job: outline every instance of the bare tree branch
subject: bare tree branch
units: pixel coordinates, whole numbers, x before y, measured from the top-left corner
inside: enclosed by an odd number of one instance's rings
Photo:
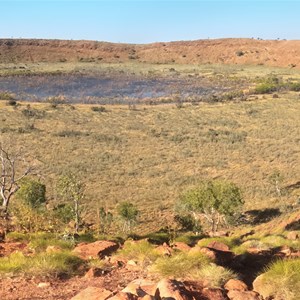
[[[23,155],[22,154],[22,150],[19,150],[16,154],[12,154],[8,151],[4,149],[3,145],[0,142],[0,162],[1,160],[0,169],[0,178],[1,176],[0,185],[0,194],[2,201],[1,209],[4,213],[4,216],[7,217],[7,212],[9,205],[10,200],[13,195],[18,191],[19,187],[19,182],[25,177],[32,172],[33,168],[29,166],[24,167],[24,170],[20,170],[20,167],[27,164]],[[17,166],[19,167],[17,170]]]

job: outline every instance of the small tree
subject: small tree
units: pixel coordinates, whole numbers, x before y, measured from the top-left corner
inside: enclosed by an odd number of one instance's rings
[[[8,215],[8,209],[11,198],[20,188],[20,181],[25,177],[32,171],[32,167],[28,166],[23,155],[22,151],[20,151],[15,154],[11,153],[7,150],[6,151],[0,142],[0,197],[2,198],[2,202],[1,209],[3,213],[4,218],[7,219]],[[0,213],[1,216],[1,210]]]
[[[104,207],[100,207],[97,211],[98,225],[98,233],[100,234],[107,233],[107,232],[111,225],[113,221],[113,214],[105,209]]]
[[[240,189],[235,184],[224,181],[215,180],[213,181],[209,181],[201,182],[198,187],[195,188],[188,191],[182,195],[180,201],[184,208],[192,213],[196,220],[203,218],[210,224],[212,233],[215,233],[218,229],[219,224],[222,222],[226,222],[226,218],[231,217],[238,214],[244,202],[241,196]]]
[[[274,186],[276,193],[278,196],[279,198],[282,194],[282,190],[281,186],[284,179],[283,175],[281,174],[279,170],[275,170],[268,178],[270,183]]]
[[[25,178],[21,181],[20,185],[20,189],[16,192],[16,198],[24,201],[24,203],[32,207],[33,208],[37,208],[46,202],[46,186],[40,182],[29,178]]]
[[[123,232],[130,232],[133,224],[137,221],[137,217],[139,213],[138,209],[132,203],[125,201],[126,202],[122,202],[117,206],[117,210],[118,214],[123,221]]]
[[[73,214],[75,225],[75,233],[78,233],[81,220],[81,210],[80,208],[82,200],[84,195],[84,191],[85,187],[83,183],[78,180],[74,174],[70,174],[62,176],[59,180],[58,185],[58,187],[57,185],[59,194],[63,197],[63,199],[74,204],[72,205],[73,209]]]

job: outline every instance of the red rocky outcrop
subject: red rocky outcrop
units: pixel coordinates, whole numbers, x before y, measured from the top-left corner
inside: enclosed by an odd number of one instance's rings
[[[79,256],[80,258],[85,259],[95,259],[99,258],[101,259],[105,257],[106,256],[110,255],[114,252],[119,248],[119,245],[113,242],[109,241],[97,241],[93,243],[82,243],[77,246],[73,251],[73,253]]]

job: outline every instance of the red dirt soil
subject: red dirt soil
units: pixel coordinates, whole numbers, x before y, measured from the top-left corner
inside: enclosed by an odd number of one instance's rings
[[[226,64],[248,64],[300,68],[300,40],[269,40],[247,39],[227,39],[184,41],[138,45],[134,44],[119,44],[103,42],[89,41],[80,41],[24,39],[0,39],[0,63],[58,62],[76,62],[80,61],[97,62],[126,62],[131,61],[149,63],[203,64],[215,63]]]

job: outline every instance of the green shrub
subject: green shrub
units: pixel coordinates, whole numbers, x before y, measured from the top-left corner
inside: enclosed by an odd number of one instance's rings
[[[195,279],[203,280],[208,283],[210,287],[217,288],[223,287],[223,286],[228,280],[237,278],[237,274],[236,274],[232,271],[226,268],[219,266],[215,264],[212,263],[203,267],[199,270],[195,272],[194,277],[195,275]]]
[[[10,232],[6,234],[6,239],[10,241],[17,242],[25,242],[29,241],[30,237],[31,236],[27,233],[15,232]]]
[[[187,234],[180,235],[174,238],[173,241],[174,242],[182,242],[187,244],[191,246],[198,242],[201,238],[201,236],[199,235],[191,234],[185,233]]]
[[[300,91],[300,82],[292,82],[294,83],[289,83],[288,86],[289,90],[294,91],[298,91],[296,92]]]
[[[86,134],[80,131],[70,130],[63,130],[59,132],[56,135],[56,136],[61,137],[74,137],[85,136],[89,134]]]
[[[7,101],[6,104],[8,106],[17,106],[17,104],[18,104],[16,100],[12,99],[11,99]]]
[[[236,55],[239,56],[239,57],[244,55],[244,52],[240,50],[238,50],[237,52],[236,50]]]
[[[103,106],[92,106],[91,109],[92,111],[97,112],[106,112],[106,108]]]
[[[27,108],[23,109],[22,112],[23,116],[29,119],[33,118],[38,119],[43,119],[45,116],[45,111],[40,110],[36,109],[30,107],[30,105],[27,105]]]
[[[70,276],[78,273],[79,266],[84,265],[84,261],[68,252],[55,253],[51,254],[42,253],[34,256],[25,256],[20,252],[16,252],[7,257],[0,258],[0,274],[19,274],[41,276],[57,276],[62,274]]]
[[[220,242],[228,246],[230,249],[236,247],[236,246],[241,244],[241,240],[239,238],[235,237],[213,237],[209,238],[205,238],[198,241],[197,245],[201,247],[205,247],[212,242],[213,242],[215,241]]]
[[[0,260],[0,274],[6,274],[10,273],[13,274],[18,273],[22,271],[24,272],[28,269],[27,259],[23,254],[22,252],[16,252],[6,257],[1,257]]]
[[[184,231],[202,232],[202,227],[200,223],[190,214],[185,214],[187,215],[182,214],[178,214],[174,216],[174,221],[178,224],[179,228],[179,230]]]
[[[233,91],[225,93],[222,96],[223,100],[228,101],[238,98],[240,98],[244,96],[244,95],[243,91],[239,90],[235,91]]]
[[[169,243],[170,239],[170,236],[168,232],[153,232],[155,233],[150,233],[145,236],[149,241],[150,243],[158,245],[157,244]]]
[[[279,260],[273,263],[267,268],[262,276],[262,281],[263,285],[261,287],[264,295],[268,295],[274,299],[297,300],[299,299],[300,283],[300,258],[292,260]]]
[[[16,194],[16,198],[24,202],[34,208],[36,208],[40,206],[46,202],[46,186],[40,182],[29,178],[24,178],[21,183],[20,185],[20,189],[18,190]]]
[[[125,258],[129,260],[134,260],[136,261],[142,266],[148,265],[155,261],[159,256],[159,255],[155,250],[155,246],[149,243],[149,242],[145,240],[135,241],[131,241],[129,240],[124,243],[124,245],[122,249],[118,251],[118,255]]]
[[[262,83],[260,84],[259,84],[255,87],[254,92],[257,94],[269,94],[278,90],[278,86],[271,83]]]
[[[118,204],[117,209],[118,214],[121,219],[123,223],[123,228],[121,229],[125,232],[130,232],[132,227],[137,221],[137,217],[139,213],[139,211],[136,206],[133,203],[125,201]]]
[[[269,247],[272,248],[276,248],[286,246],[293,248],[295,250],[300,250],[300,240],[290,240],[281,235],[266,235],[260,239],[261,242],[265,244]]]
[[[220,180],[212,180],[210,181],[201,181],[196,187],[189,190],[182,194],[180,200],[180,205],[183,210],[198,214],[204,214],[206,217],[213,233],[218,230],[218,226],[221,219],[238,217],[239,210],[242,206],[244,202],[242,198],[240,189],[233,183]]]
[[[82,234],[78,234],[80,235],[76,238],[76,243],[81,243],[83,242],[88,243],[95,242],[97,240],[95,236],[91,233],[86,233]]]
[[[49,213],[44,207],[40,207],[36,208],[29,205],[23,201],[15,201],[11,207],[12,223],[14,230],[21,232],[28,232],[47,231],[51,231],[55,225],[55,221]]]
[[[58,220],[65,224],[69,223],[73,218],[74,212],[73,214],[73,209],[70,203],[61,203],[54,207],[52,212],[54,217]]]
[[[209,261],[208,257],[201,253],[193,255],[181,252],[180,253],[173,255],[170,257],[164,257],[158,258],[152,266],[151,271],[159,274],[163,277],[171,276],[177,278],[194,278],[196,271],[207,265],[211,261]]]
[[[31,239],[31,240],[28,246],[30,248],[35,250],[35,252],[42,252],[46,250],[48,246],[57,246],[65,250],[69,250],[73,248],[74,247],[74,243],[72,241],[68,241],[56,238],[44,236],[45,237],[41,236],[39,239],[38,237]]]
[[[85,264],[83,260],[76,256],[68,252],[60,252],[56,253],[49,254],[43,253],[32,258],[32,260],[29,260],[29,268],[28,272],[29,274],[45,276],[55,276],[64,275],[71,276],[79,273],[79,267]]]

